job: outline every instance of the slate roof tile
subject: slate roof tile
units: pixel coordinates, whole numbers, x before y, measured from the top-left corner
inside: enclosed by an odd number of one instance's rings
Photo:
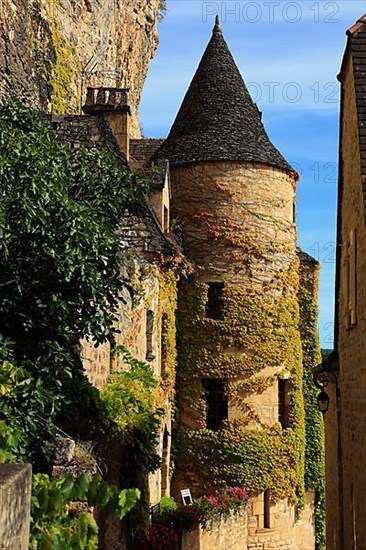
[[[292,168],[270,141],[261,120],[260,114],[249,93],[226,43],[219,23],[218,18],[212,36],[184,99],[167,139],[159,149],[157,156],[167,158],[172,165],[190,162],[227,160],[263,163],[293,172]]]

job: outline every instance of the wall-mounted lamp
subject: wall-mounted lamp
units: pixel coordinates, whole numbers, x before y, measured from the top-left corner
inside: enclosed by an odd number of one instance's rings
[[[336,386],[337,408],[338,407],[339,389],[337,376],[334,371],[329,369],[325,370],[321,368],[318,368],[313,370],[313,376],[315,385],[321,390],[317,397],[317,405],[320,412],[324,415],[329,411],[330,398],[326,392],[325,389],[330,382],[328,377],[330,374],[333,378]]]
[[[329,407],[330,399],[329,395],[323,390],[318,394],[317,399],[317,403],[319,411],[324,415],[328,411]]]

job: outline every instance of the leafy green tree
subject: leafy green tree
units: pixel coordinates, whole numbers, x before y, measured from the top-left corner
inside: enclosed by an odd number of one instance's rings
[[[15,359],[34,358],[52,341],[63,342],[89,335],[99,343],[112,336],[114,311],[119,294],[125,283],[120,273],[120,244],[116,231],[126,209],[135,212],[142,209],[144,186],[134,173],[122,170],[115,159],[106,151],[83,148],[74,150],[58,139],[51,126],[45,122],[39,114],[17,104],[0,108],[0,290],[0,333],[14,341]]]
[[[0,345],[0,360],[8,360],[23,370],[26,383],[17,385],[0,399],[0,419],[16,424],[23,436],[22,455],[36,463],[41,470],[45,469],[49,456],[53,422],[60,422],[76,410],[85,418],[93,416],[98,406],[98,394],[85,380],[75,345],[81,337],[90,337],[98,344],[108,339],[113,342],[115,311],[121,292],[128,284],[121,275],[122,252],[117,230],[124,212],[138,213],[143,211],[146,182],[134,173],[121,169],[118,161],[108,152],[84,147],[74,149],[59,140],[53,129],[41,115],[16,102],[0,107],[0,337],[5,345]]]

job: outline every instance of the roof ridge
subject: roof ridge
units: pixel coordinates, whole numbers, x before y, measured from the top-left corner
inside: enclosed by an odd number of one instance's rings
[[[353,25],[346,31],[346,35],[349,36],[355,36],[364,26],[366,22],[366,14],[365,14],[359,18],[354,25]]]

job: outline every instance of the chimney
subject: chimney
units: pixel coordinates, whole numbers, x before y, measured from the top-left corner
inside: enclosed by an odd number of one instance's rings
[[[101,115],[109,126],[121,149],[124,153],[128,161],[129,159],[129,117],[131,113],[128,103],[128,89],[122,88],[100,87],[88,87],[87,90],[86,102],[82,109],[85,114]]]

